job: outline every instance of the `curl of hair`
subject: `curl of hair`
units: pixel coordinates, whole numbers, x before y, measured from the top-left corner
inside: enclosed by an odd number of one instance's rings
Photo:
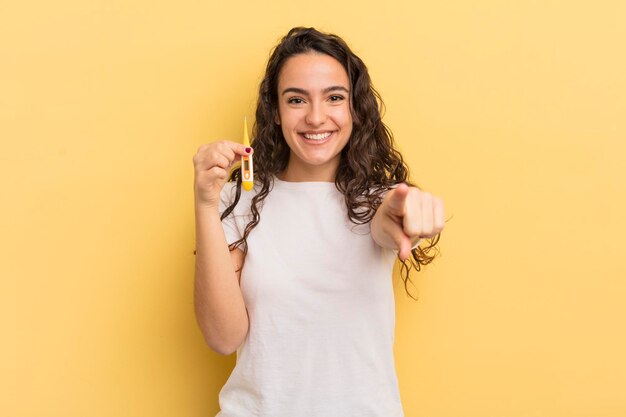
[[[395,149],[392,133],[381,120],[385,108],[381,97],[372,84],[367,68],[361,59],[354,54],[343,40],[336,35],[322,33],[313,28],[295,27],[288,32],[273,50],[269,59],[263,79],[260,84],[255,121],[252,131],[254,154],[255,183],[261,188],[251,201],[252,220],[246,225],[243,238],[229,245],[230,251],[243,245],[244,259],[247,252],[247,237],[260,221],[260,208],[273,186],[273,177],[287,167],[290,150],[284,139],[279,125],[274,122],[278,112],[278,82],[280,71],[286,60],[296,54],[317,53],[329,55],[341,63],[346,71],[350,82],[350,106],[353,122],[352,135],[341,153],[340,162],[336,173],[335,186],[344,195],[349,219],[356,224],[363,224],[371,221],[386,192],[401,182],[419,188],[408,180],[408,170],[400,153]],[[401,274],[407,294],[416,300],[409,291],[410,272],[414,267],[417,271],[434,260],[439,251],[436,247],[440,237],[438,233],[433,238],[425,239],[429,244],[412,249],[410,257],[402,261]],[[222,221],[232,212],[240,199],[241,191],[241,169],[234,169],[229,176],[229,181],[236,181],[236,194],[232,203],[221,215]],[[428,255],[435,248],[435,255]]]

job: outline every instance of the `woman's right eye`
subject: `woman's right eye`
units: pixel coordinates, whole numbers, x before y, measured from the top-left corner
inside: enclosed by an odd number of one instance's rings
[[[293,97],[288,100],[288,103],[293,104],[301,104],[302,100],[301,98]]]

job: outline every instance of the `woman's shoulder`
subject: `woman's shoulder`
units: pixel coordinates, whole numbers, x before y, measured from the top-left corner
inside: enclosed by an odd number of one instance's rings
[[[256,183],[252,190],[246,191],[240,186],[240,195],[236,205],[232,213],[237,216],[242,215],[249,215],[251,212],[251,200],[256,195],[259,190],[259,187]],[[220,198],[220,207],[219,212],[221,213],[233,204],[237,195],[237,185],[236,181],[226,182],[221,191]]]

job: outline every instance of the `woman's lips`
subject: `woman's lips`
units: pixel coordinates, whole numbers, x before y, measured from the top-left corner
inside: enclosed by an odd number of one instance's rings
[[[319,145],[323,144],[327,142],[333,138],[335,134],[334,130],[329,136],[323,139],[310,139],[306,138],[303,133],[302,135],[301,132],[299,135],[303,140],[305,143],[313,145]]]

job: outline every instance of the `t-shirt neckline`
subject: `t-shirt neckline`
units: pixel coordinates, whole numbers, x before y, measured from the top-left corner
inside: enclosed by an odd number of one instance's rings
[[[310,181],[296,182],[284,181],[280,179],[274,174],[274,183],[282,188],[296,189],[309,188],[314,188],[324,189],[335,188],[335,182],[321,181]]]

